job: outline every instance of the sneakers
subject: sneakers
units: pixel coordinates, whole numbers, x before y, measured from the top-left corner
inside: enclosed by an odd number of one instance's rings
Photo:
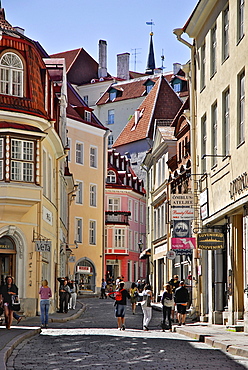
[[[20,316],[17,321],[17,324],[19,324],[22,319],[22,317]]]
[[[178,322],[178,326],[181,326],[183,324],[179,323]]]
[[[125,330],[125,325],[123,324],[120,329],[121,330]]]
[[[144,329],[142,330],[147,331],[149,330],[147,326],[144,325]]]

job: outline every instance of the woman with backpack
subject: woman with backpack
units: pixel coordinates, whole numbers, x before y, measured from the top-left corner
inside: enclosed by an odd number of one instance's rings
[[[166,284],[165,286],[165,290],[163,293],[161,300],[161,302],[163,306],[163,313],[162,330],[164,331],[166,327],[166,320],[168,320],[169,327],[168,327],[171,332],[172,330],[172,326],[171,313],[172,309],[174,306],[174,301],[172,292],[172,288],[170,284]]]
[[[131,297],[132,313],[135,314],[136,309],[136,305],[138,297],[138,290],[137,286],[135,282],[132,283],[132,284],[129,292]]]

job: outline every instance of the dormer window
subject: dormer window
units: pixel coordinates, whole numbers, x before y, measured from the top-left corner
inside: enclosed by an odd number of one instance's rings
[[[173,84],[173,88],[175,92],[179,93],[181,90],[181,83],[180,82],[178,83]]]
[[[117,91],[115,90],[111,90],[113,91],[110,91],[109,95],[109,99],[112,101],[116,98],[117,94]]]
[[[144,93],[147,94],[150,92],[153,87],[155,83],[149,79],[144,83],[144,85],[146,89]]]
[[[85,119],[87,122],[91,122],[91,112],[90,112],[86,110],[85,113]]]
[[[0,93],[3,94],[16,96],[23,97],[23,64],[21,58],[17,55],[11,52],[8,52],[3,55],[0,60]]]
[[[116,174],[113,170],[109,170],[108,172],[107,179],[107,183],[116,183]]]

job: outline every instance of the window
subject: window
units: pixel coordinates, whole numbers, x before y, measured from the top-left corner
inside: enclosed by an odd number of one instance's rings
[[[46,196],[47,196],[47,171],[46,173],[47,169],[47,153],[44,149],[43,152],[43,195]]]
[[[134,204],[134,221],[137,222],[138,222],[138,204],[136,201]]]
[[[109,198],[108,201],[108,210],[111,211],[119,211],[120,209],[120,199],[118,198]]]
[[[224,155],[228,155],[230,152],[230,122],[229,118],[230,100],[230,96],[229,89],[227,89],[223,94],[223,153]]]
[[[48,191],[47,195],[49,200],[53,199],[52,198],[52,183],[53,179],[52,166],[52,159],[50,155],[48,157],[48,176],[49,180],[47,186],[48,184]]]
[[[116,174],[113,170],[109,170],[107,176],[107,183],[116,183]]]
[[[75,229],[76,233],[76,237],[75,238],[78,243],[82,243],[82,219],[80,218],[76,218],[76,231]]]
[[[206,154],[207,136],[207,126],[206,128],[207,123],[206,119],[206,115],[204,115],[201,120],[201,130],[202,134],[201,145],[201,157]],[[206,171],[206,157],[202,159],[202,172],[205,173]]]
[[[91,122],[91,112],[90,112],[86,110],[85,113],[85,119],[87,122]]]
[[[212,156],[213,154],[212,161],[212,165],[215,165],[217,162],[217,157],[216,157],[218,153],[217,146],[217,103],[214,103],[212,107],[212,118],[211,116],[212,124]]]
[[[6,53],[1,57],[0,62],[0,93],[3,94],[12,95],[22,97],[23,95],[23,64],[19,56],[13,53]]]
[[[227,59],[229,55],[229,7],[228,7],[224,10],[223,15],[223,57],[223,61]]]
[[[138,251],[139,246],[138,248],[139,239],[138,235],[139,237],[139,235],[137,231],[135,231],[134,234],[134,244],[133,249],[134,251]]]
[[[217,45],[216,38],[216,25],[212,28],[211,33],[211,65],[210,63],[211,68],[210,75],[213,76],[216,72],[216,49]]]
[[[148,85],[146,86],[146,90],[147,94],[150,92],[153,87],[153,84]]]
[[[96,189],[97,189],[96,185],[91,184],[90,187],[90,206],[96,207]]]
[[[69,138],[67,138],[67,145],[70,150],[69,149],[67,158],[70,163],[71,159],[71,139]]]
[[[109,99],[112,101],[116,98],[117,94],[117,91],[115,90],[111,90],[113,91],[110,91],[109,95]]]
[[[3,149],[4,143],[3,138],[0,138],[0,180],[3,180]]]
[[[114,136],[113,135],[109,135],[108,138],[108,146],[111,147],[112,147],[114,140]]]
[[[88,95],[84,96],[83,97],[84,102],[88,105]]]
[[[200,89],[203,89],[205,86],[205,70],[206,60],[205,43],[204,43],[201,48],[201,64],[200,62],[201,67],[200,82]]]
[[[97,148],[93,147],[90,147],[90,167],[95,168],[97,168]]]
[[[143,224],[144,222],[144,206],[142,205],[140,205],[140,223]]]
[[[76,163],[79,164],[83,164],[83,144],[81,143],[76,143]]]
[[[238,0],[238,23],[237,21],[238,31],[237,38],[239,42],[243,37],[244,35],[244,4],[245,0]]]
[[[114,109],[110,109],[112,110],[108,110],[108,122],[106,123],[110,124],[114,124],[114,122],[115,114]]]
[[[79,182],[81,181],[77,182],[78,188],[77,186],[76,199],[76,203],[79,204],[83,204],[83,182]]]
[[[128,210],[131,214],[129,217],[129,221],[130,220],[132,219],[132,201],[130,198],[128,201]]]
[[[125,247],[125,229],[115,229],[114,240],[114,247],[117,249],[124,249]]]
[[[239,91],[238,92],[238,100],[239,98],[238,105],[238,144],[242,143],[244,140],[244,127],[245,107],[245,72],[242,72],[238,77],[238,87]]]
[[[173,83],[173,88],[175,92],[179,93],[181,90],[181,83],[175,83],[174,85]]]
[[[21,140],[12,139],[11,142],[11,180],[17,181],[34,182],[34,142]]]
[[[129,235],[128,233],[129,238],[128,247],[129,245],[129,250],[133,250],[132,235],[132,230],[129,230]]]
[[[90,220],[89,227],[89,244],[94,245],[96,245],[96,221],[92,220]]]
[[[154,231],[154,239],[157,239],[157,216],[156,218],[157,214],[155,209],[154,211],[154,223],[153,227]]]

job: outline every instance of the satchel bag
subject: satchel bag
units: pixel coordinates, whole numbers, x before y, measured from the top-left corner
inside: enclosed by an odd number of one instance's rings
[[[173,307],[174,306],[174,302],[172,298],[172,300],[167,297],[165,297],[163,304],[165,307]]]
[[[20,300],[18,295],[11,295],[11,301],[10,308],[14,311],[20,311]]]

